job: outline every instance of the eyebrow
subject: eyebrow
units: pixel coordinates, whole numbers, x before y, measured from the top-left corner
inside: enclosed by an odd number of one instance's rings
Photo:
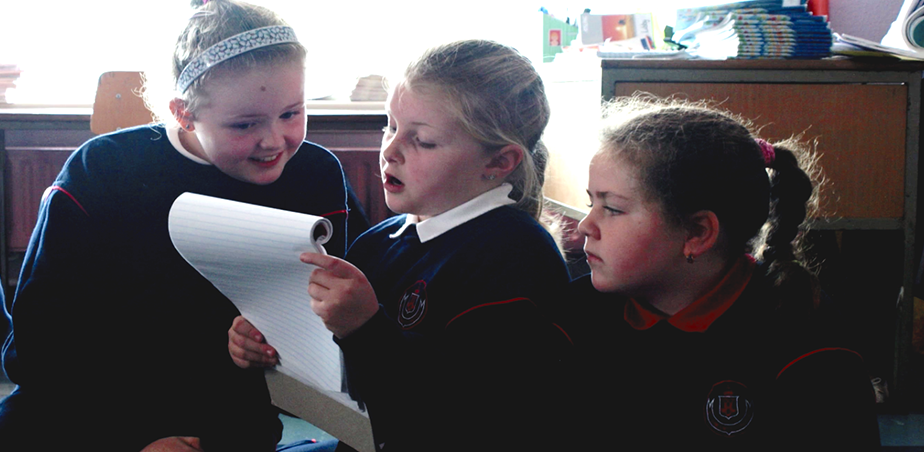
[[[593,193],[589,190],[586,190],[588,195],[593,198],[607,199],[612,198],[617,198],[623,200],[632,200],[629,197],[610,192],[602,191],[598,191]]]
[[[261,118],[267,115],[263,114],[242,114],[228,117],[227,120],[231,121],[251,119],[257,118]],[[282,109],[285,112],[296,108],[300,108],[304,107],[305,103],[303,102],[296,102],[287,106]]]

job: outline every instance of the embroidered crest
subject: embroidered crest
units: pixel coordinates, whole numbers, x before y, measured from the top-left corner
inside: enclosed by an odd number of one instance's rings
[[[397,319],[402,328],[409,329],[415,326],[423,318],[426,313],[427,307],[427,302],[426,281],[418,281],[406,290],[400,302]]]
[[[748,390],[746,386],[738,382],[727,380],[714,384],[707,397],[705,407],[706,422],[717,432],[731,437],[744,431],[749,425],[753,418],[753,406],[748,396]]]

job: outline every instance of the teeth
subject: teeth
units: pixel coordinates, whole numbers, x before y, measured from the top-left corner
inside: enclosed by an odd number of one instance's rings
[[[275,160],[277,156],[276,155],[272,155],[274,156],[270,156],[261,158],[253,158],[251,159],[257,161],[262,162],[269,162]]]

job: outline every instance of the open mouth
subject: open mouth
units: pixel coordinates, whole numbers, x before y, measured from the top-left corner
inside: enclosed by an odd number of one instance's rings
[[[282,153],[278,153],[269,156],[263,157],[249,157],[249,160],[262,164],[270,164],[275,162],[281,157]]]
[[[403,186],[403,182],[399,179],[393,176],[389,175],[386,174],[385,184],[394,186],[399,187]]]

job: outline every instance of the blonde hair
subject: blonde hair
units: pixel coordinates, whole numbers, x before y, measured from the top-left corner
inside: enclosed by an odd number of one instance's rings
[[[167,106],[170,99],[178,98],[184,102],[187,110],[195,114],[196,110],[207,101],[207,90],[202,87],[208,86],[208,81],[222,74],[237,73],[257,67],[263,67],[285,62],[304,64],[306,51],[301,43],[282,43],[249,51],[224,61],[211,68],[189,85],[188,89],[182,94],[175,89],[177,80],[184,68],[192,61],[212,46],[232,36],[257,28],[286,24],[279,16],[267,8],[233,0],[211,0],[203,4],[202,0],[192,0],[195,11],[178,37],[174,49],[168,73],[162,76],[162,81],[146,75],[143,90],[144,102],[160,122],[175,121]]]
[[[465,131],[483,146],[486,152],[493,153],[510,144],[521,147],[524,152],[523,162],[505,179],[514,186],[511,196],[517,202],[515,206],[539,220],[542,215],[544,174],[548,158],[548,151],[540,139],[550,117],[550,110],[542,80],[529,60],[512,48],[488,40],[464,40],[431,48],[405,70],[404,84],[408,89],[436,94],[447,101],[449,111],[455,116]]]

